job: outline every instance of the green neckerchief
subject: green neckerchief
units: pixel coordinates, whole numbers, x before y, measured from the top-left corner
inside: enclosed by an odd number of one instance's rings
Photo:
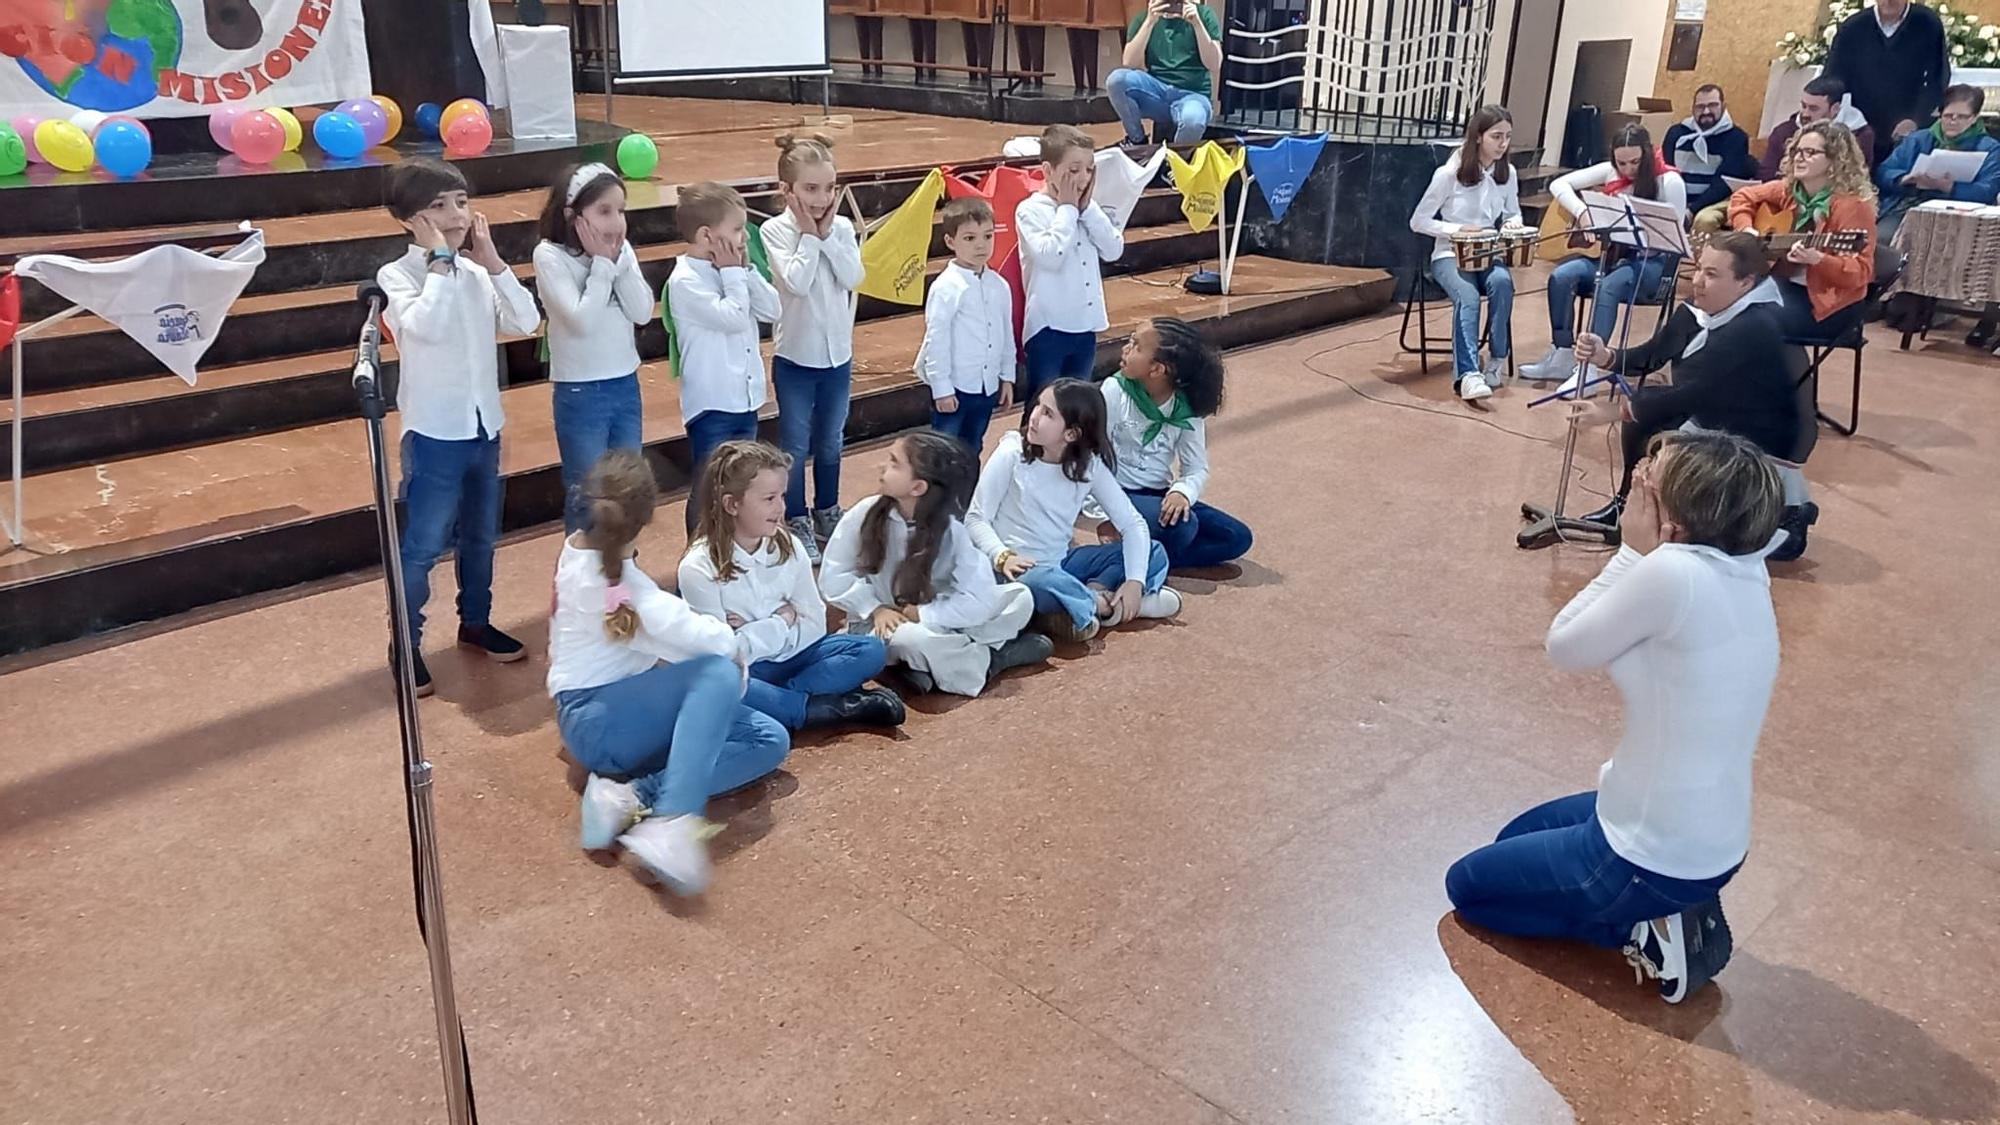
[[[1143,385],[1121,374],[1116,377],[1121,386],[1151,424],[1144,434],[1143,442],[1150,443],[1169,425],[1182,430],[1192,430],[1193,415],[1183,394],[1175,392],[1168,411],[1163,411]]]
[[[669,302],[667,285],[663,283],[660,295],[660,312],[667,339],[668,355],[673,379],[682,378],[679,335]],[[767,282],[772,275],[767,252],[761,233],[761,224],[753,221],[746,225],[746,253],[749,263]]]
[[[1794,231],[1801,231],[1828,217],[1833,193],[1831,184],[1814,194],[1807,194],[1800,183],[1794,182],[1791,189],[1795,210]]]
[[[1956,138],[1950,138],[1945,134],[1941,119],[1931,125],[1929,131],[1934,143],[1934,149],[1963,150],[1972,148],[1978,139],[1985,131],[1977,119]]]

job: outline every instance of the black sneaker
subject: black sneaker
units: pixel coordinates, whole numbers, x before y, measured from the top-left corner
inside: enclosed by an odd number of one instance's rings
[[[877,688],[852,691],[843,695],[819,695],[808,698],[804,722],[807,727],[838,726],[898,727],[906,720],[906,710],[901,698],[888,688]]]
[[[479,649],[496,662],[509,663],[524,659],[528,653],[522,643],[489,624],[474,626],[462,624],[458,631],[458,645]]]
[[[430,674],[420,652],[413,655],[413,663],[415,694],[417,698],[427,698],[434,694],[434,688]],[[389,666],[393,678],[398,675],[398,671],[393,650],[389,657]]]
[[[1719,898],[1672,916],[1635,925],[1623,952],[1641,984],[1649,978],[1658,980],[1661,997],[1669,1003],[1679,1004],[1709,982],[1727,963],[1733,950],[1733,940]]]
[[[993,651],[990,656],[987,680],[989,684],[1007,670],[1044,663],[1050,659],[1054,651],[1054,643],[1048,636],[1033,632],[1023,632]]]
[[[1787,506],[1784,510],[1779,526],[1786,534],[1786,539],[1766,557],[1769,562],[1783,562],[1794,561],[1802,556],[1806,548],[1809,527],[1816,523],[1819,513],[1817,505],[1809,501],[1803,505]]]

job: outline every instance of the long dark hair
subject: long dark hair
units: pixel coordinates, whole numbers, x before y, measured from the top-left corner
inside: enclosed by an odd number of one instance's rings
[[[573,218],[614,188],[623,193],[623,181],[614,173],[608,171],[591,179],[582,189],[573,202],[568,200],[567,193],[572,179],[582,166],[567,166],[551,186],[538,221],[538,232],[541,239],[564,247],[574,254],[582,255],[583,249],[575,232]]]
[[[1061,378],[1052,382],[1046,390],[1053,393],[1056,411],[1066,429],[1075,430],[1077,435],[1065,451],[1060,462],[1064,475],[1074,483],[1088,482],[1092,458],[1100,458],[1111,468],[1116,468],[1116,456],[1108,436],[1105,405],[1102,393],[1094,384],[1076,378]],[[1028,460],[1040,461],[1044,450],[1027,440],[1025,419],[1021,430],[1024,454]]]
[[[1156,334],[1155,360],[1165,367],[1176,391],[1184,397],[1192,414],[1198,418],[1208,418],[1220,411],[1224,398],[1224,363],[1218,350],[1187,322],[1174,317],[1154,317],[1151,322]]]
[[[964,442],[935,431],[912,431],[897,440],[914,476],[929,486],[918,499],[905,554],[891,581],[892,594],[899,605],[927,605],[936,598],[932,574],[953,521],[962,518],[969,505],[978,473],[977,462]],[[881,495],[863,518],[860,533],[859,572],[873,576],[885,565],[888,548],[888,524],[899,506],[892,498]]]
[[[1512,124],[1513,120],[1510,110],[1498,105],[1487,105],[1480,108],[1468,122],[1466,135],[1459,151],[1459,164],[1457,179],[1461,185],[1469,187],[1477,185],[1482,175],[1479,154],[1480,141],[1484,134],[1502,123]],[[1510,175],[1511,163],[1504,157],[1494,163],[1491,173],[1498,184],[1507,184]]]
[[[622,582],[627,550],[654,516],[658,493],[656,480],[643,455],[635,450],[612,450],[599,459],[586,478],[583,493],[588,506],[589,522],[580,537],[585,547],[597,551],[606,583],[615,586]],[[607,635],[615,641],[629,641],[636,633],[639,622],[636,610],[628,603],[607,612],[604,624]]]
[[[1630,122],[1621,127],[1613,137],[1612,146],[1613,175],[1616,176],[1616,153],[1619,148],[1636,147],[1640,150],[1639,165],[1632,178],[1632,193],[1638,197],[1653,200],[1661,199],[1658,171],[1658,157],[1649,133],[1641,124]]]

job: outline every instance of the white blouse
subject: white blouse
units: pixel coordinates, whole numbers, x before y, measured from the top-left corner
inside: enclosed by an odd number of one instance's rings
[[[1453,257],[1451,234],[1460,227],[1487,229],[1496,228],[1504,222],[1518,224],[1521,218],[1518,171],[1510,169],[1506,184],[1496,183],[1490,170],[1483,172],[1477,183],[1467,186],[1458,182],[1459,156],[1455,151],[1435,173],[1411,216],[1410,225],[1414,232],[1433,236],[1435,242],[1432,259]]]
[[[775,541],[766,541],[753,553],[733,544],[736,573],[728,582],[719,582],[704,538],[694,540],[679,565],[680,596],[697,612],[724,621],[732,613],[746,622],[736,632],[738,654],[745,663],[789,660],[826,636],[826,607],[813,576],[811,561],[798,538],[781,530],[791,541],[791,558],[781,561]],[[777,612],[788,603],[796,613],[796,621],[788,624]]]

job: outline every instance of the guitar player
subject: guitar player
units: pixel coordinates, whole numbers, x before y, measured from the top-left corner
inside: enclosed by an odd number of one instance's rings
[[[1779,326],[1788,339],[1835,339],[1857,323],[1862,313],[1861,302],[1874,275],[1876,236],[1875,194],[1864,158],[1850,129],[1835,122],[1821,121],[1802,127],[1790,142],[1788,171],[1783,179],[1742,188],[1731,196],[1728,213],[1730,228],[1767,235],[1845,231],[1863,232],[1855,253],[1834,253],[1805,244],[1794,244],[1772,268],[1783,300]]]

